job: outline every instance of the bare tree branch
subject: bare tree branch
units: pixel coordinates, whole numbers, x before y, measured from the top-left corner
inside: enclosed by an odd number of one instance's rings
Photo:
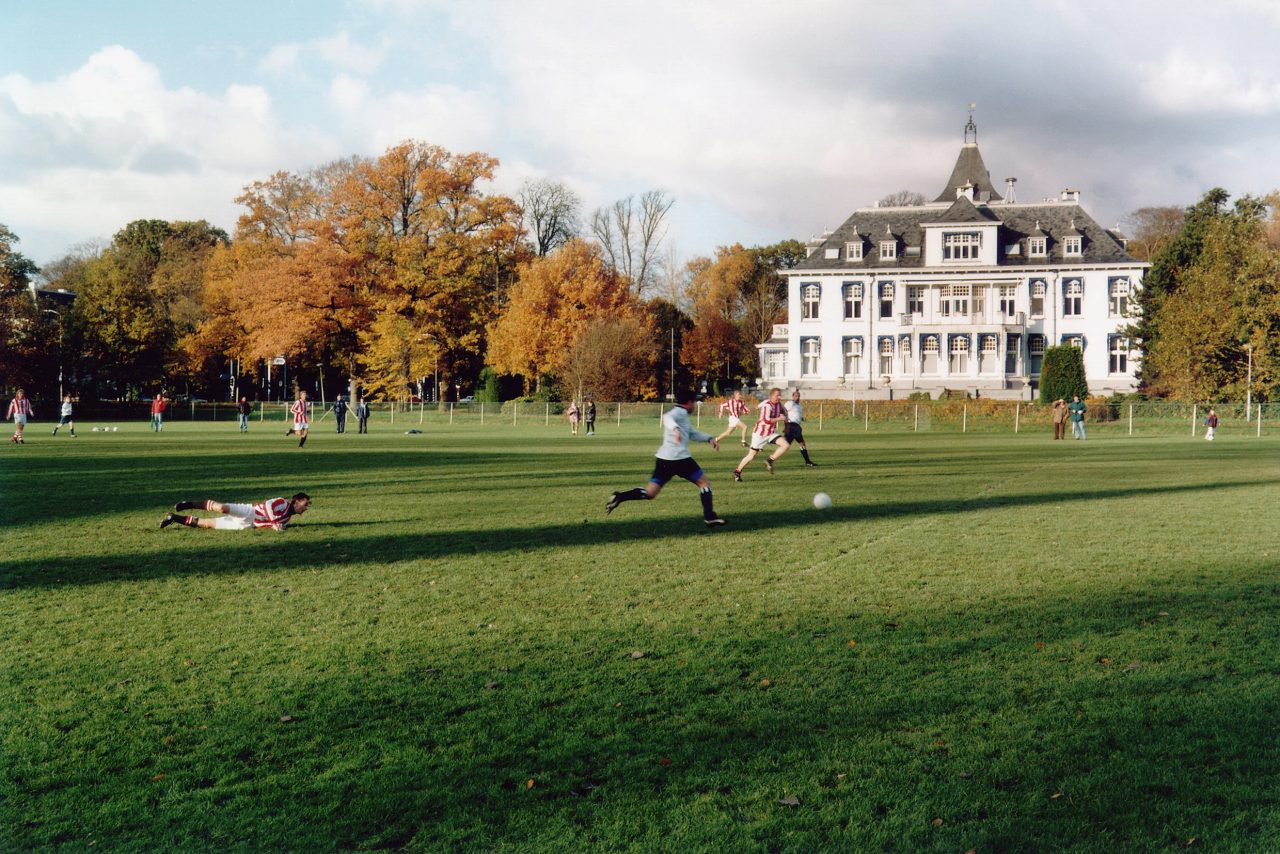
[[[518,200],[523,212],[523,223],[532,238],[537,255],[544,256],[579,233],[581,201],[571,189],[561,182],[543,178],[527,180],[519,191]]]

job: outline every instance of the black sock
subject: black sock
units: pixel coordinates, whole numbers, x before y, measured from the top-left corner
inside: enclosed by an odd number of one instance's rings
[[[175,510],[178,511],[193,509],[208,509],[206,506],[206,502],[200,501],[183,501],[175,504]]]
[[[620,502],[624,501],[643,500],[648,500],[648,494],[644,488],[638,487],[618,494],[617,500]]]
[[[307,436],[303,435],[300,440],[299,445],[299,447],[303,447],[305,444],[307,440]]]
[[[801,449],[801,453],[806,463],[810,463],[811,461],[807,449],[802,447]]]
[[[701,489],[700,493],[700,497],[704,513],[704,519],[712,519],[716,517],[713,508],[712,489],[708,486]]]
[[[181,516],[176,519],[176,521],[183,525],[195,528],[198,527],[198,518],[193,516]]]

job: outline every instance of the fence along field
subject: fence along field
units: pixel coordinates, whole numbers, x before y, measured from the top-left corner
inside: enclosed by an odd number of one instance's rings
[[[926,401],[840,400],[804,399],[807,431],[986,433],[1052,432],[1051,407],[1038,403],[983,399]],[[1113,401],[1102,397],[1087,400],[1086,427],[1092,435],[1204,435],[1204,419],[1212,406],[1219,416],[1218,436],[1260,436],[1280,428],[1280,403],[1189,403],[1157,400]],[[509,401],[456,403],[371,403],[370,424],[379,429],[450,425],[479,427],[526,426],[566,427],[567,402]],[[597,402],[597,428],[658,419],[671,404],[666,402]],[[86,424],[149,420],[149,404],[142,402],[100,402],[76,404],[75,417]],[[165,414],[166,421],[237,422],[235,403],[177,402]],[[253,402],[252,422],[286,422],[291,420],[288,402]],[[696,427],[718,433],[725,421],[717,417],[718,399],[699,403],[693,415]],[[56,423],[57,402],[43,399],[34,403],[38,421]],[[314,429],[333,425],[327,403],[315,401]],[[348,428],[354,433],[355,415],[348,413]]]

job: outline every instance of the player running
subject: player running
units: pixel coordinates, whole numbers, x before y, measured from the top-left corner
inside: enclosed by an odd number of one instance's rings
[[[175,523],[194,528],[225,530],[245,530],[255,528],[269,528],[281,532],[290,524],[292,517],[303,514],[309,507],[311,498],[307,493],[299,492],[290,499],[273,498],[254,505],[246,504],[223,503],[211,500],[178,502],[175,506],[174,511],[193,510],[205,510],[224,514],[216,517],[199,517],[168,512],[158,526],[163,529]]]
[[[52,434],[56,435],[61,426],[68,425],[70,432],[70,436],[74,438],[77,436],[74,426],[72,397],[65,394],[61,407],[59,424],[53,428]]]
[[[293,426],[286,432],[285,436],[300,435],[299,447],[303,447],[307,441],[312,405],[308,400],[306,391],[300,390],[298,398],[292,405],[290,410],[293,416]]]
[[[657,497],[667,482],[678,475],[699,487],[705,525],[709,527],[723,526],[727,521],[714,513],[711,485],[702,469],[693,458],[688,448],[689,439],[709,442],[714,450],[719,448],[718,439],[695,429],[688,418],[695,404],[695,397],[691,390],[681,390],[676,397],[677,405],[662,416],[663,442],[657,451],[654,469],[648,484],[623,492],[614,492],[605,506],[606,514],[610,514],[623,502],[637,500],[651,500]]]
[[[789,446],[784,434],[786,417],[781,400],[781,389],[772,388],[768,398],[760,403],[758,409],[758,420],[753,430],[749,450],[734,470],[734,482],[742,482],[741,472],[768,444],[777,444],[778,448],[772,455],[766,458],[764,464],[767,471],[773,474],[773,463],[785,453]]]
[[[14,420],[15,431],[11,438],[11,442],[18,444],[25,444],[23,436],[27,420],[34,417],[30,401],[26,396],[23,389],[18,389],[7,410],[6,420]]]
[[[802,430],[803,410],[800,400],[800,393],[797,389],[791,393],[791,400],[783,405],[787,417],[785,438],[789,444],[797,444],[808,468],[816,465],[811,460],[808,453]]]
[[[717,436],[717,441],[721,441],[731,434],[736,428],[741,430],[740,442],[743,447],[747,447],[747,425],[741,418],[747,414],[749,409],[744,400],[742,390],[735,390],[732,395],[721,404],[718,410],[718,416],[723,416],[727,414],[728,419],[727,426],[723,433]]]

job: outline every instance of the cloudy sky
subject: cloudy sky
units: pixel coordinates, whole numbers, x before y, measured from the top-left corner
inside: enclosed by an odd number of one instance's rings
[[[1264,0],[1206,3],[985,0],[950,2],[722,2],[715,0],[485,2],[481,0],[224,0],[216,4],[138,0],[49,0],[8,4],[0,34],[0,221],[17,233],[28,256],[45,263],[79,242],[106,239],[132,218],[205,219],[232,230],[240,187],[280,169],[300,170],[349,154],[374,155],[405,137],[494,154],[503,162],[496,189],[511,192],[528,176],[551,176],[573,185],[589,208],[658,186],[676,198],[669,238],[683,255],[709,253],[719,244],[808,236],[842,221],[850,211],[899,188],[939,193],[957,153],[969,101],[978,103],[979,142],[995,183],[1016,175],[1022,202],[1079,187],[1086,207],[1108,227],[1141,205],[1189,203],[1215,184],[1236,194],[1280,187],[1280,3]]]

